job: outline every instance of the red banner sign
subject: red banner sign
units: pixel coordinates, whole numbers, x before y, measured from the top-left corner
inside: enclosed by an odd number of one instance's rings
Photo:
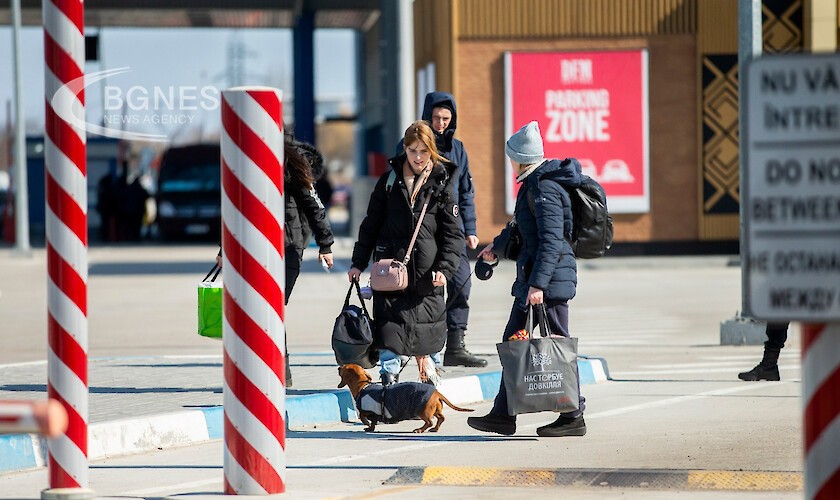
[[[578,158],[584,173],[601,183],[607,194],[610,211],[614,213],[643,213],[649,211],[648,104],[647,50],[628,51],[568,52],[510,52],[505,54],[506,96],[506,138],[533,119],[538,122],[543,139],[546,158]],[[512,214],[518,188],[512,168],[508,165],[506,208]]]

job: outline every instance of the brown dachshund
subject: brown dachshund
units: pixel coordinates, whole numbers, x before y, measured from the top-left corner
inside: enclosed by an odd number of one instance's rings
[[[424,421],[423,425],[412,432],[421,433],[432,427],[432,417],[436,417],[436,423],[428,432],[437,432],[445,419],[442,412],[444,403],[456,411],[472,412],[474,410],[461,408],[454,405],[431,385],[422,383],[408,382],[383,386],[379,384],[373,384],[370,375],[360,366],[353,363],[339,366],[338,370],[341,381],[338,388],[347,386],[354,398],[361,422],[368,426],[365,432],[373,432],[378,422],[393,423],[417,417]]]

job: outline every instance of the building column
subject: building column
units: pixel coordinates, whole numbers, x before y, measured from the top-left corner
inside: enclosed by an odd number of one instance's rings
[[[830,0],[808,0],[805,4],[805,47],[812,52],[833,52],[837,51],[838,24],[838,2]]]
[[[293,72],[294,94],[294,134],[297,139],[315,144],[315,118],[316,112],[314,83],[314,27],[315,15],[313,11],[303,10],[297,17],[295,26],[293,30]]]
[[[415,74],[414,67],[413,0],[381,0],[380,39],[382,58],[382,87],[385,91],[383,113],[383,141],[386,154],[390,155],[401,138],[406,127],[417,118],[415,114],[414,87]]]

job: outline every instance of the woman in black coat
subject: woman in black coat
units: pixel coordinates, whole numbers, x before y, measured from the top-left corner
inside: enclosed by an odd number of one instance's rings
[[[374,333],[380,353],[382,383],[397,382],[403,356],[421,357],[439,352],[444,345],[446,333],[444,289],[447,281],[458,266],[464,237],[458,218],[458,209],[451,177],[454,167],[437,152],[433,132],[426,122],[416,121],[406,130],[403,142],[405,152],[389,160],[391,170],[380,178],[372,193],[366,217],[361,225],[352,258],[352,267],[348,274],[350,281],[357,280],[372,258],[376,260],[392,258],[400,260],[404,258],[427,196],[431,195],[408,265],[409,281],[406,290],[395,292],[374,292]]]
[[[294,140],[291,136],[286,135],[284,153],[285,248],[286,278],[285,299],[287,304],[299,274],[304,250],[313,234],[319,249],[319,260],[326,262],[328,268],[333,268],[333,256],[331,248],[334,238],[326,213],[326,208],[318,196],[315,187],[316,180],[323,175],[323,160],[319,152],[312,145]]]

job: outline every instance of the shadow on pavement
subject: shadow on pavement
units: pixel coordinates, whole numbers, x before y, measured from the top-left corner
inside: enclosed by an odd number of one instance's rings
[[[222,393],[222,387],[191,388],[177,387],[149,387],[145,388],[131,387],[90,387],[88,392],[98,394],[138,394],[161,393],[190,393],[205,392]],[[19,392],[41,392],[46,393],[47,389],[46,385],[40,384],[20,384],[16,385],[8,385],[0,386],[0,391]]]
[[[475,442],[498,441],[537,441],[537,437],[511,437],[484,435],[446,435],[425,433],[421,434],[415,434],[411,430],[399,431],[378,431],[371,433],[363,432],[363,423],[346,423],[359,428],[359,431],[335,431],[331,432],[317,431],[287,431],[286,436],[291,439],[347,439],[351,440],[364,439],[370,439],[386,441],[407,441],[442,442]],[[377,424],[382,427],[389,424]]]

